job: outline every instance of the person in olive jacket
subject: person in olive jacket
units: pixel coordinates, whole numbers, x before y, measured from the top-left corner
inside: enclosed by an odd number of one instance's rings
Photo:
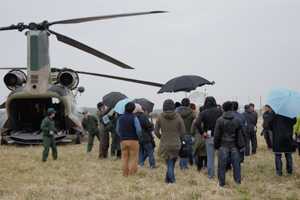
[[[196,118],[196,116],[194,112],[191,108],[187,107],[190,105],[190,101],[188,98],[184,98],[181,102],[182,105],[183,106],[177,109],[177,113],[180,114],[184,122],[186,130],[185,141],[189,149],[189,161],[190,165],[193,165],[193,148],[192,150],[193,142],[193,135],[190,134],[190,130],[193,122]],[[181,170],[187,169],[187,158],[180,158],[180,166]]]
[[[103,117],[108,114],[111,110],[111,108],[105,109],[105,105],[101,102],[100,101],[97,105],[98,110],[99,109],[96,113],[100,123],[99,125],[100,131],[100,137],[99,154],[99,159],[106,159],[108,154],[109,142],[109,130],[107,130],[103,121]]]
[[[43,133],[43,136],[42,136],[44,148],[42,155],[42,161],[45,162],[46,162],[49,152],[51,146],[52,151],[52,155],[54,160],[58,159],[57,158],[57,150],[56,143],[54,138],[54,134],[58,134],[56,135],[60,136],[60,134],[55,127],[55,123],[53,119],[53,116],[54,118],[56,112],[53,108],[50,108],[47,110],[47,114],[48,116],[44,118],[41,124],[41,127],[40,127]]]
[[[156,136],[160,139],[160,144],[158,150],[158,156],[166,160],[167,165],[167,169],[165,183],[175,183],[174,167],[181,148],[181,141],[184,140],[186,131],[184,123],[180,115],[175,112],[175,104],[170,98],[164,101],[163,107],[163,111],[156,120],[154,132]]]
[[[204,136],[200,134],[196,127],[195,123],[196,119],[195,119],[191,127],[191,131],[190,133],[194,136],[193,151],[193,156],[199,158],[195,159],[195,163],[197,160],[196,166],[197,164],[197,171],[200,172],[203,167],[207,167],[207,159],[206,144]],[[204,166],[203,164],[204,161]]]
[[[100,139],[98,125],[98,120],[95,116],[89,115],[87,111],[85,109],[83,112],[82,110],[83,117],[82,124],[83,128],[89,132],[88,137],[88,141],[87,152],[91,152],[92,148],[93,148],[94,138],[96,136],[100,143]]]

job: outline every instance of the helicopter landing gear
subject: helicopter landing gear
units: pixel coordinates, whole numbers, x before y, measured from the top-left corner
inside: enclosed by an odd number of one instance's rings
[[[78,135],[75,141],[75,144],[81,144],[81,135]]]
[[[7,143],[4,139],[2,135],[1,140],[1,145],[6,145]]]

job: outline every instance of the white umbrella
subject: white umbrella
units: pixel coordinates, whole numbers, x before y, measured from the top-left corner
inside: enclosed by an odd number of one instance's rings
[[[194,92],[188,97],[191,103],[193,103],[200,107],[204,105],[205,98],[209,96],[211,96],[215,98],[216,102],[216,103],[221,105],[222,103],[222,98],[221,100],[220,96],[213,92],[202,92],[196,91]]]

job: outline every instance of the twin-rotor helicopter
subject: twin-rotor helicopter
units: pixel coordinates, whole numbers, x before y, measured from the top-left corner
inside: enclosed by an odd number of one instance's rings
[[[40,123],[46,115],[47,108],[53,107],[57,112],[54,119],[57,127],[62,133],[61,136],[55,136],[55,141],[67,142],[74,141],[81,144],[81,137],[83,130],[81,123],[81,108],[77,107],[75,97],[78,92],[84,92],[84,87],[78,87],[79,81],[79,74],[84,74],[138,83],[162,88],[162,84],[140,80],[95,73],[79,71],[65,68],[63,69],[51,68],[50,64],[49,49],[49,35],[55,35],[59,41],[77,48],[88,53],[98,57],[125,69],[133,69],[132,67],[86,45],[66,36],[60,34],[49,29],[50,26],[58,24],[69,24],[122,17],[162,13],[166,11],[154,11],[150,12],[143,12],[92,17],[57,21],[53,22],[44,21],[41,23],[29,23],[28,25],[20,23],[6,27],[1,27],[0,31],[13,30],[21,31],[28,29],[25,35],[27,36],[27,68],[0,68],[3,70],[10,70],[4,77],[4,82],[7,87],[11,91],[6,100],[0,107],[6,109],[6,115],[0,119],[0,124],[1,144],[11,143],[30,144],[42,144],[42,136],[40,128]],[[27,73],[22,72],[27,69]]]

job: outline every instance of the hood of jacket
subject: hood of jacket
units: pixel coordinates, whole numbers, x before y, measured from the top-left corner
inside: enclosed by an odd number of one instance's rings
[[[173,101],[174,100],[168,99],[164,101],[163,106],[163,111],[174,111],[175,109],[175,105]]]
[[[245,112],[248,112],[246,113],[250,114],[254,112],[249,108],[250,109],[246,109]]]
[[[174,111],[166,110],[168,111],[163,111],[162,113],[162,117],[166,118],[167,119],[175,119],[179,116],[175,114],[178,114]]]
[[[206,98],[204,104],[204,109],[208,108],[217,107],[216,101],[214,97],[210,96],[209,96],[207,97]]]
[[[231,111],[227,111],[223,113],[223,117],[226,119],[231,119],[235,117],[234,113],[232,112],[234,111],[229,110]]]
[[[134,114],[141,113],[141,114],[145,112],[144,111],[140,109],[135,109],[133,112]]]
[[[137,118],[138,118],[144,113],[140,112],[135,112],[137,113],[134,113]]]
[[[185,118],[189,115],[192,114],[193,110],[185,106],[183,106],[183,107],[177,110],[177,113],[181,115],[183,117],[181,118]]]

